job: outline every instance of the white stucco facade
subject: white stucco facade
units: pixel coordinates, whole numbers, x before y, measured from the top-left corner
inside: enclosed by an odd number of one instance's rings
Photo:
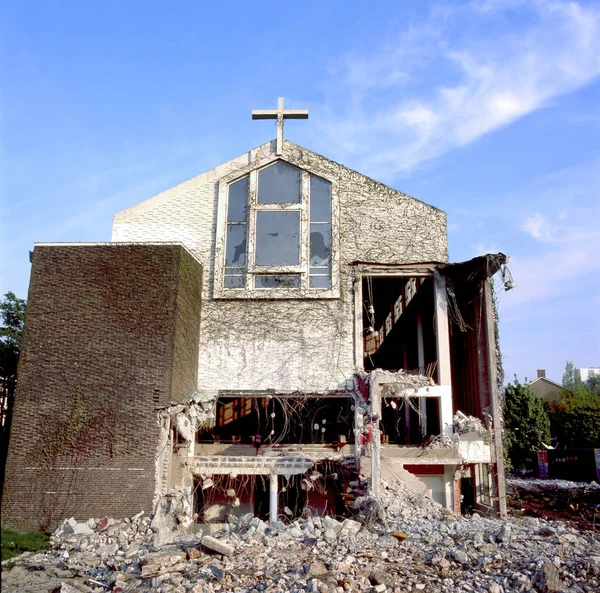
[[[356,369],[355,350],[353,261],[402,264],[417,262],[447,261],[446,213],[285,140],[282,157],[275,157],[273,143],[269,143],[117,214],[114,219],[112,240],[116,242],[181,242],[204,264],[198,390],[208,392],[227,390],[325,391],[345,388]],[[215,262],[223,258],[222,232],[218,230],[219,194],[223,195],[223,185],[238,174],[242,175],[277,158],[330,181],[335,189],[333,291],[311,292],[273,290],[272,294],[222,294],[218,287],[214,290]]]

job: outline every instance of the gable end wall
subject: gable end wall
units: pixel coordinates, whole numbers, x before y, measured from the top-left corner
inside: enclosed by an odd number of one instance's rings
[[[261,389],[319,391],[343,388],[356,369],[354,358],[354,299],[351,261],[404,264],[427,261],[447,261],[446,214],[439,210],[292,143],[284,141],[283,159],[318,176],[334,181],[339,191],[340,298],[327,300],[218,300],[212,298],[219,180],[238,172],[243,175],[259,162],[272,156],[272,143],[268,144],[116,215],[113,228],[113,241],[181,241],[202,263],[206,272],[204,277],[201,334],[207,338],[201,342],[198,367],[198,388],[207,391],[222,389]]]

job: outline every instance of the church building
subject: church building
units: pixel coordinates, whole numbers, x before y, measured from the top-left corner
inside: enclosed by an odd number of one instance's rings
[[[2,507],[3,525],[21,529],[48,529],[65,518],[122,517],[169,508],[186,528],[197,522],[222,522],[249,512],[267,520],[290,519],[309,513],[348,516],[359,513],[362,501],[377,501],[398,481],[431,497],[454,512],[505,513],[497,336],[491,277],[507,263],[504,254],[492,254],[461,263],[448,263],[446,213],[283,138],[284,118],[306,118],[308,112],[285,110],[281,98],[277,110],[252,112],[255,119],[277,119],[278,138],[115,215],[111,243],[35,244]]]

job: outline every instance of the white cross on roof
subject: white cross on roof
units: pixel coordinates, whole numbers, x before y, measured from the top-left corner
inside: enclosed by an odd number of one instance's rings
[[[284,119],[308,119],[308,110],[284,110],[284,97],[278,97],[278,106],[276,110],[252,110],[252,119],[277,119],[277,132],[276,155],[281,155],[283,146]]]

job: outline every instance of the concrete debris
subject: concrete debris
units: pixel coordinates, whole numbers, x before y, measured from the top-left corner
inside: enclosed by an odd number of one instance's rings
[[[106,591],[136,593],[211,593],[215,592],[256,593],[286,592],[337,593],[365,591],[369,593],[464,593],[555,592],[590,593],[600,590],[600,542],[596,533],[580,531],[566,523],[530,518],[497,519],[478,516],[455,517],[429,498],[404,489],[402,483],[382,487],[382,504],[376,509],[369,498],[364,496],[353,519],[307,516],[288,523],[278,521],[270,524],[248,513],[223,524],[202,527],[206,533],[178,533],[167,546],[156,543],[155,521],[145,515],[122,521],[95,520],[86,523],[93,533],[75,533],[75,526],[83,524],[69,518],[51,536],[51,550],[23,554],[2,567],[2,593],[53,591],[100,593]],[[369,520],[378,515],[384,520]]]
[[[531,478],[518,478],[511,475],[508,479],[509,485],[533,491],[558,490],[583,491],[594,491],[600,489],[600,484],[594,481],[589,483],[585,482],[577,482],[559,479]]]
[[[498,532],[495,537],[497,542],[506,542],[510,540],[511,536],[512,529],[510,523],[505,523]]]
[[[543,593],[557,593],[567,590],[560,578],[560,573],[558,567],[553,562],[545,561],[542,566],[541,570],[537,576],[538,585],[537,589]]]
[[[485,439],[489,436],[489,432],[480,419],[475,417],[466,415],[460,411],[457,411],[453,418],[453,429],[455,434],[463,435],[466,434],[474,433]]]
[[[178,434],[186,443],[190,443],[194,439],[195,428],[209,420],[214,419],[214,411],[213,398],[207,397],[190,397],[184,404],[174,404],[164,408],[159,411],[159,419],[171,419],[177,430]]]
[[[60,593],[89,593],[93,590],[87,586],[83,584],[75,582],[71,583],[63,582],[60,588]]]
[[[140,565],[171,565],[177,563],[186,558],[185,552],[175,549],[173,550],[169,550],[162,552],[151,553],[141,556],[140,557]]]
[[[186,547],[186,552],[188,560],[192,560],[200,558],[202,556],[202,552],[200,548],[195,546],[187,548]]]
[[[214,537],[210,536],[204,536],[201,541],[202,545],[206,548],[213,552],[215,552],[224,556],[232,556],[234,552],[234,547]]]
[[[368,373],[362,372],[358,374],[359,381],[373,384],[377,382],[383,383],[382,388],[382,397],[405,397],[413,394],[421,388],[436,385],[431,377],[425,375],[410,373],[400,370],[396,372],[376,369]]]
[[[418,493],[407,487],[404,483],[399,481],[391,484],[382,481],[381,496],[381,505],[383,510],[385,525],[392,529],[399,531],[410,531],[410,527],[416,522],[423,520],[430,521],[440,521],[444,515],[444,507],[424,494]]]
[[[176,536],[186,532],[190,528],[193,523],[191,516],[191,508],[189,499],[182,491],[173,491],[159,499],[152,519],[151,526],[155,534],[155,545],[161,545],[171,543]]]
[[[188,443],[192,441],[194,437],[194,427],[190,420],[186,415],[182,414],[177,414],[175,417],[175,425],[179,435],[181,437]]]

